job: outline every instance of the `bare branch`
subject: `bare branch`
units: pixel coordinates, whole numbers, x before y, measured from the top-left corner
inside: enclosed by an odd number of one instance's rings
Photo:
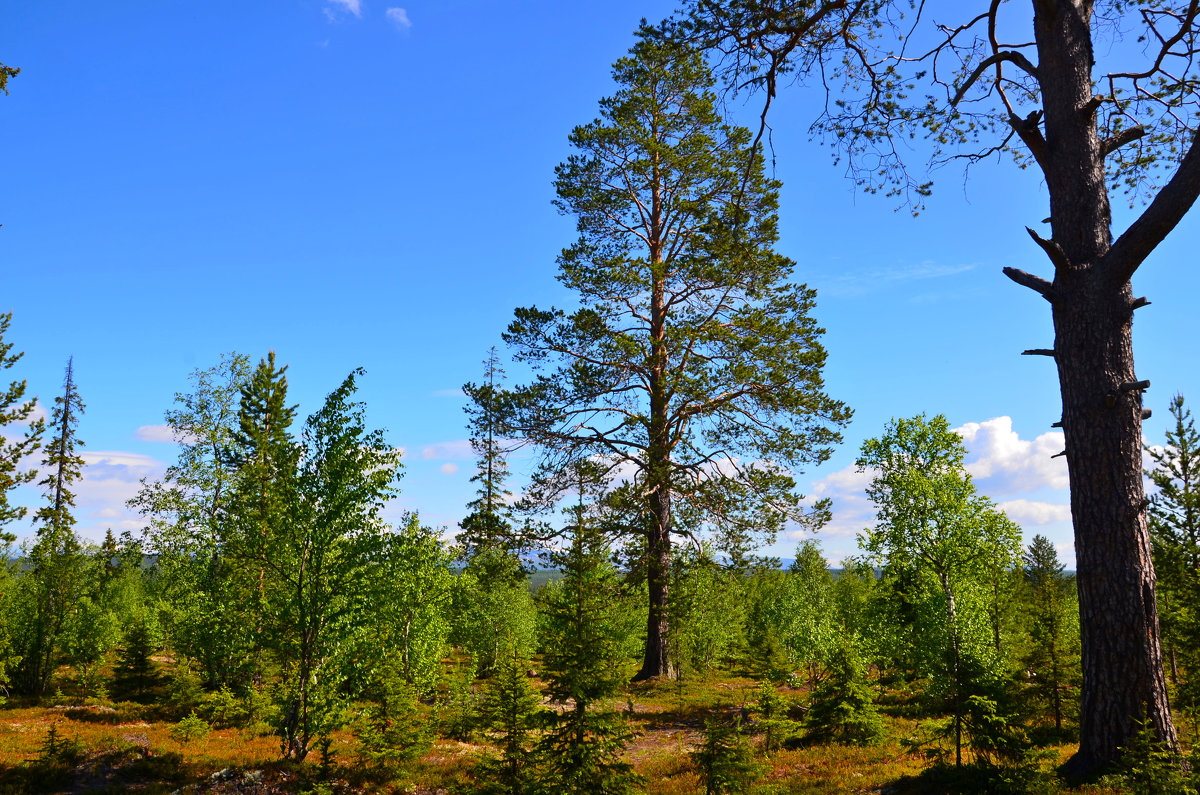
[[[1114,152],[1121,147],[1143,137],[1147,134],[1147,129],[1141,125],[1136,125],[1122,130],[1114,135],[1104,140],[1101,144],[1102,157],[1106,157]]]
[[[1048,240],[1041,237],[1030,227],[1026,227],[1027,232],[1031,237],[1043,250],[1047,255],[1057,270],[1066,270],[1070,268],[1071,264],[1060,246],[1052,240]]]
[[[1200,133],[1195,133],[1187,153],[1177,170],[1139,217],[1116,241],[1101,261],[1101,267],[1109,271],[1112,278],[1122,282],[1128,280],[1154,248],[1171,232],[1192,206],[1200,194]]]
[[[951,107],[957,107],[966,93],[980,78],[987,69],[1004,62],[1012,63],[1036,79],[1038,79],[1037,69],[1024,54],[1016,51],[1006,50],[994,54],[984,59],[959,87],[950,103]]]
[[[1049,301],[1055,300],[1056,296],[1052,283],[1034,275],[1021,270],[1005,266],[1003,273],[1015,282],[1031,289],[1040,294]]]

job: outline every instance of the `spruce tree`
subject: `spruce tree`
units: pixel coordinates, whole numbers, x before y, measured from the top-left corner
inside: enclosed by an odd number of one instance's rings
[[[151,657],[155,649],[150,629],[145,619],[139,619],[126,632],[117,656],[117,660],[114,670],[114,688],[118,696],[140,701],[146,697],[152,688],[158,684],[159,677]]]
[[[20,471],[20,464],[35,452],[40,445],[46,424],[40,419],[32,420],[37,398],[25,399],[27,388],[26,380],[12,382],[0,392],[0,429],[16,424],[27,426],[25,432],[12,439],[0,436],[0,540],[10,544],[16,538],[2,529],[12,521],[23,518],[28,510],[24,507],[12,505],[9,501],[9,493],[18,486],[32,481],[37,475],[36,470]],[[12,320],[12,312],[0,314],[0,370],[10,369],[21,359],[23,353],[12,353],[13,343],[3,340]]]
[[[535,759],[532,747],[533,736],[540,723],[541,713],[541,696],[530,684],[526,672],[530,661],[522,656],[510,642],[504,649],[486,686],[482,711],[487,726],[495,735],[500,747],[500,757],[486,759],[477,769],[478,791],[490,795],[525,795],[534,791],[536,779],[534,769]]]
[[[884,734],[884,721],[874,704],[874,698],[859,651],[852,643],[844,641],[831,655],[827,676],[813,693],[810,707],[805,717],[809,738],[816,741],[833,741],[851,744],[868,745],[876,743]]]
[[[496,349],[493,345],[484,364],[484,380],[479,384],[466,383],[464,390],[470,399],[466,409],[472,449],[477,457],[477,471],[470,481],[478,485],[476,499],[468,504],[469,514],[461,521],[457,542],[461,549],[460,559],[473,562],[484,550],[495,550],[514,555],[521,545],[514,530],[514,517],[508,500],[511,496],[505,485],[509,472],[506,458],[508,450],[501,434],[501,407],[504,372],[500,365]]]
[[[603,535],[596,529],[590,498],[597,498],[604,490],[599,467],[593,461],[578,461],[571,465],[578,501],[570,511],[570,549],[555,558],[563,573],[561,586],[546,608],[543,663],[550,701],[563,707],[537,748],[544,763],[539,773],[541,788],[562,793],[618,795],[636,791],[641,778],[619,756],[633,735],[620,714],[611,708],[611,700],[625,683],[623,640],[614,612],[620,590],[620,581],[608,558],[608,550]]]
[[[1030,593],[1030,647],[1025,659],[1026,666],[1034,675],[1031,687],[1036,699],[1044,704],[1052,717],[1056,731],[1063,730],[1065,707],[1074,699],[1064,699],[1064,694],[1078,684],[1079,644],[1073,581],[1065,575],[1065,566],[1059,561],[1053,544],[1044,536],[1036,535],[1023,556],[1024,578]]]
[[[779,749],[796,728],[796,723],[788,718],[789,703],[787,699],[779,694],[775,684],[768,679],[761,682],[757,691],[757,700],[751,711],[756,715],[755,732],[763,737],[763,751],[768,756]]]
[[[295,474],[297,449],[289,429],[295,417],[296,406],[287,406],[287,366],[277,367],[274,351],[270,351],[251,374],[248,382],[241,387],[237,429],[233,431],[230,445],[224,452],[224,461],[237,474],[237,484],[230,509],[235,528],[230,545],[238,557],[258,561],[258,591],[261,599],[263,588],[263,557],[267,552],[272,534],[281,520],[288,482]]]
[[[760,766],[754,762],[752,749],[739,720],[727,721],[718,719],[706,721],[702,744],[690,754],[692,761],[698,768],[705,795],[739,795],[748,791],[761,770]]]
[[[1169,670],[1173,679],[1181,684],[1180,700],[1194,710],[1200,701],[1195,672],[1200,666],[1200,631],[1196,628],[1200,615],[1200,437],[1181,394],[1173,397],[1169,408],[1174,426],[1167,429],[1165,445],[1145,448],[1154,465],[1146,472],[1158,491],[1150,499],[1149,522],[1155,569],[1158,580],[1159,614]]]
[[[35,513],[36,538],[27,555],[28,575],[23,579],[25,614],[21,631],[23,638],[23,656],[19,676],[22,688],[31,695],[40,696],[46,691],[55,668],[59,642],[71,608],[78,596],[82,585],[84,559],[83,550],[73,531],[74,483],[81,478],[84,461],[77,451],[84,443],[76,437],[76,429],[85,408],[73,378],[73,358],[68,360],[62,394],[55,398],[50,420],[52,439],[44,448],[42,485],[47,503]]]
[[[272,566],[271,556],[277,537],[285,528],[289,503],[295,490],[299,449],[290,431],[297,407],[287,405],[287,366],[277,367],[273,350],[261,361],[241,388],[237,428],[232,432],[229,446],[223,452],[224,461],[233,473],[234,487],[225,507],[221,524],[222,552],[232,558],[232,571],[225,572],[215,568],[209,579],[229,579],[233,590],[246,596],[254,625],[253,652],[250,664],[255,678],[261,675],[263,650],[269,644],[266,614],[269,610],[268,571]]]
[[[39,525],[39,537],[70,533],[75,521],[70,509],[74,507],[73,485],[82,475],[83,459],[75,450],[85,445],[77,438],[76,428],[85,409],[73,377],[73,356],[67,362],[62,395],[55,398],[50,424],[53,439],[46,449],[42,463],[46,470],[45,476],[38,484],[44,487],[48,504],[37,511],[33,520]]]
[[[397,764],[416,758],[428,748],[431,741],[429,725],[420,708],[417,690],[406,678],[401,665],[394,659],[383,662],[375,672],[369,690],[372,701],[365,709],[359,719],[355,732],[359,745],[358,754],[366,765],[386,773],[392,771]]]

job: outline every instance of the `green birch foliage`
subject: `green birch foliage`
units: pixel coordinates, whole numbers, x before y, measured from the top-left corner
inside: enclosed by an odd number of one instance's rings
[[[704,546],[699,551],[691,547],[680,550],[673,556],[672,579],[669,593],[672,655],[679,672],[705,673],[741,654],[744,643],[746,613],[743,583],[737,572],[724,569],[712,558],[710,547]]]
[[[198,662],[206,685],[213,690],[225,685],[242,691],[249,687],[253,672],[256,618],[253,614],[255,580],[244,575],[229,547],[234,519],[229,509],[236,496],[237,474],[229,462],[239,421],[239,405],[242,389],[248,385],[251,369],[247,356],[234,352],[223,354],[216,365],[191,372],[189,391],[175,393],[173,407],[165,412],[165,421],[178,448],[176,461],[168,467],[161,481],[144,483],[129,505],[147,518],[146,540],[154,558],[171,647]]]
[[[771,654],[769,647],[777,643],[787,660],[786,668],[791,675],[803,668],[812,684],[819,679],[826,651],[832,645],[837,629],[834,599],[834,580],[818,544],[810,539],[798,545],[794,562],[786,572],[768,570],[757,572],[750,583],[747,634],[749,644],[759,659],[765,661]],[[778,676],[762,672],[778,682]]]
[[[27,383],[23,380],[11,382],[0,393],[0,431],[4,431],[14,425],[26,426],[20,435],[0,434],[0,532],[8,524],[25,516],[28,508],[12,505],[9,500],[9,493],[18,486],[33,481],[37,474],[35,469],[21,471],[20,467],[39,447],[45,424],[42,419],[33,417],[37,398],[26,399]],[[0,314],[0,371],[12,368],[22,357],[23,353],[12,353],[13,343],[4,341],[11,323],[12,312]],[[0,534],[0,541],[11,544],[16,538],[7,532]],[[4,67],[0,64],[0,75],[4,74]]]
[[[990,593],[986,586],[986,575],[996,568],[1011,568],[1020,551],[1020,529],[977,492],[964,467],[965,445],[942,415],[929,419],[922,416],[891,421],[882,436],[864,441],[857,464],[875,475],[866,492],[876,506],[876,526],[860,536],[860,545],[881,565],[899,572],[909,583],[916,648],[922,668],[932,676],[935,690],[942,692],[951,711],[956,763],[960,762],[969,698],[974,695],[993,696],[997,682],[1002,678],[988,612]]]
[[[142,549],[127,534],[120,543],[109,529],[102,545],[85,550],[79,596],[70,607],[62,642],[62,662],[75,668],[80,696],[102,696],[104,689],[98,677],[101,664],[108,654],[122,640],[122,628],[136,621],[144,611],[148,596],[142,568]]]
[[[483,546],[476,549],[464,571],[454,580],[453,593],[452,642],[476,657],[479,675],[490,676],[505,644],[512,644],[521,656],[532,656],[537,645],[537,610],[519,562],[515,556],[498,546]]]
[[[395,483],[401,473],[400,452],[387,443],[381,430],[369,431],[365,425],[365,406],[353,399],[361,369],[356,369],[325,400],[323,407],[306,420],[294,478],[278,473],[271,485],[284,520],[268,526],[269,534],[264,540],[265,622],[271,648],[286,670],[277,695],[280,708],[279,728],[285,756],[303,761],[316,738],[324,738],[339,723],[343,709],[341,656],[354,647],[353,638],[369,624],[371,583],[387,544],[380,514],[387,501],[397,493]],[[252,467],[252,478],[261,473]]]
[[[413,512],[398,528],[384,536],[382,560],[371,579],[370,632],[360,634],[362,651],[354,656],[360,665],[365,661],[394,660],[400,675],[420,695],[429,694],[436,688],[450,630],[450,609],[454,577],[450,571],[451,555],[443,545],[437,531],[421,526],[418,515]]]

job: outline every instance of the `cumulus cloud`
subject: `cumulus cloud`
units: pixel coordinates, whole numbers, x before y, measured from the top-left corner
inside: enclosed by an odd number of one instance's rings
[[[144,425],[137,428],[134,433],[134,437],[140,441],[162,443],[172,443],[175,441],[172,429],[169,425],[163,424],[158,424],[154,425]]]
[[[1027,538],[1038,532],[1049,535],[1058,542],[1065,532],[1069,537],[1070,512],[1066,466],[1062,458],[1051,459],[1064,445],[1062,433],[1046,433],[1032,440],[1023,439],[1013,430],[1011,417],[1003,416],[976,423],[969,423],[955,430],[963,437],[967,450],[966,468],[972,475],[980,492],[999,500],[998,505],[1011,519],[1025,528]],[[806,501],[810,505],[818,499],[831,498],[833,519],[818,533],[826,554],[832,559],[855,553],[854,537],[875,522],[874,507],[865,493],[875,473],[851,465],[813,481],[808,485]],[[1073,543],[1055,543],[1061,558],[1069,567],[1074,565]],[[796,541],[810,536],[804,529],[793,528],[781,535],[784,540]],[[1057,501],[1052,491],[1062,491],[1061,501]]]
[[[963,437],[969,452],[966,469],[976,480],[981,491],[990,495],[1007,496],[1046,488],[1066,489],[1069,484],[1065,458],[1051,458],[1064,449],[1064,435],[1058,431],[1044,433],[1032,440],[1024,440],[1013,430],[1011,417],[1001,416],[978,423],[968,423],[954,430]]]
[[[361,0],[326,0],[330,5],[344,12],[349,13],[358,18],[362,17]],[[331,15],[331,11],[327,8],[327,15]]]
[[[126,502],[138,493],[143,478],[156,479],[165,471],[165,463],[151,456],[123,451],[84,451],[81,455],[84,461],[81,480],[73,487],[76,496],[77,516],[84,518],[77,527],[77,531],[83,538],[94,541],[102,539],[105,531],[110,528],[117,534],[126,530],[135,531],[146,525],[136,512],[126,508]]]
[[[1014,521],[1022,525],[1043,525],[1071,520],[1070,505],[1020,499],[1014,499],[998,503],[998,507]]]
[[[828,498],[832,500],[833,519],[821,529],[821,535],[829,537],[854,538],[859,532],[873,524],[875,517],[874,506],[866,496],[865,490],[875,475],[873,470],[860,470],[853,464],[810,483],[805,502],[810,504],[820,499]],[[807,534],[802,530],[792,530],[784,535],[789,540],[798,540]]]
[[[397,29],[405,31],[411,28],[412,24],[404,8],[397,7],[387,8],[385,14],[386,18],[395,25]]]
[[[452,462],[445,462],[440,467],[440,471],[444,474],[450,475],[457,473],[459,469],[458,465]]]

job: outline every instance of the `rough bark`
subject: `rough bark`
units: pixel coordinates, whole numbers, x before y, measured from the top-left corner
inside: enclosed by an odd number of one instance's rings
[[[670,491],[660,490],[651,495],[652,514],[648,528],[647,561],[647,579],[649,594],[649,603],[646,644],[643,665],[634,679],[638,681],[672,674],[668,653],[668,588],[670,565]]]
[[[1166,745],[1178,747],[1166,694],[1142,473],[1141,395],[1132,352],[1132,291],[1129,279],[1138,264],[1111,250],[1111,217],[1105,180],[1105,152],[1097,130],[1091,85],[1092,49],[1090,3],[1034,2],[1046,141],[1042,164],[1050,196],[1052,244],[1044,247],[1056,264],[1053,288],[1041,292],[1051,302],[1056,339],[1054,348],[1060,381],[1074,529],[1081,625],[1083,679],[1080,747],[1068,769],[1084,775],[1113,761],[1146,718]],[[1143,258],[1153,247],[1135,246]]]

